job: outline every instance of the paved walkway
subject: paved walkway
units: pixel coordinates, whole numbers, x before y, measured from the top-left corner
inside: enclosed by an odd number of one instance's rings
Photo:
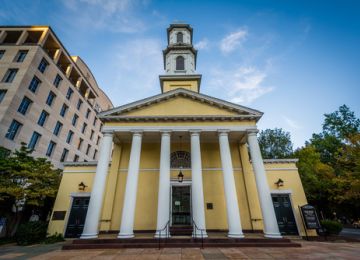
[[[304,241],[301,248],[207,248],[203,249],[193,248],[168,248],[159,250],[157,249],[133,249],[103,250],[74,250],[64,251],[60,250],[62,243],[50,245],[36,245],[24,247],[9,245],[0,247],[0,259],[52,259],[57,260],[74,259],[172,259],[265,259],[356,259],[360,259],[360,243],[336,243],[314,242],[308,242]]]

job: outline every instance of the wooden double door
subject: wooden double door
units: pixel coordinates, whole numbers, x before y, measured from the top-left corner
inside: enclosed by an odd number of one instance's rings
[[[272,194],[272,198],[276,216],[279,228],[280,233],[283,235],[298,235],[298,231],[295,219],[291,202],[289,194]]]
[[[90,197],[74,197],[73,200],[71,209],[68,221],[66,230],[65,235],[66,238],[75,238],[80,237],[83,231],[84,226],[89,203],[90,199]]]

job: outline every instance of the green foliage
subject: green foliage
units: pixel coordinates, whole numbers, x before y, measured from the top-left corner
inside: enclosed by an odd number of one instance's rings
[[[327,220],[322,220],[321,223],[322,227],[326,229],[326,233],[330,234],[337,235],[340,233],[343,228],[343,225],[337,221]]]
[[[296,151],[295,156],[299,158],[298,165],[299,172],[308,200],[322,211],[330,215],[335,211],[350,218],[359,218],[360,212],[360,120],[356,118],[354,113],[345,105],[339,107],[338,111],[329,114],[325,114],[325,119],[323,125],[323,132],[314,134],[306,146]]]
[[[42,206],[46,198],[49,197],[54,198],[56,195],[60,179],[60,170],[56,170],[52,168],[52,164],[44,158],[35,158],[31,156],[32,151],[30,151],[23,143],[21,148],[10,155],[0,159],[0,201],[3,201],[11,199],[15,201],[25,201],[26,205]]]
[[[20,225],[17,231],[16,236],[16,241],[18,245],[28,245],[41,242],[42,241],[46,238],[47,230],[47,223],[39,221],[35,221],[37,222],[30,222]]]
[[[0,202],[1,214],[7,217],[7,236],[11,236],[15,235],[16,229],[22,220],[24,209],[44,209],[49,206],[49,202],[53,200],[56,196],[61,176],[61,171],[53,168],[52,164],[44,158],[35,158],[31,156],[32,151],[22,144],[21,148],[13,153],[2,152],[0,148]],[[13,211],[13,206],[15,206],[15,214]]]
[[[62,235],[63,234],[56,233],[52,235],[47,237],[46,238],[43,242],[46,244],[51,244],[59,242],[65,241],[65,240]]]
[[[264,159],[275,159],[288,158],[292,156],[293,152],[293,145],[291,141],[290,134],[289,132],[286,132],[280,128],[273,129],[267,129],[260,132],[258,139],[262,155]]]
[[[335,176],[334,171],[331,167],[321,162],[320,158],[320,154],[312,146],[308,146],[303,148],[296,151],[295,155],[299,160],[297,165],[299,172],[307,198],[310,204],[328,204],[331,197],[332,184],[332,180]]]

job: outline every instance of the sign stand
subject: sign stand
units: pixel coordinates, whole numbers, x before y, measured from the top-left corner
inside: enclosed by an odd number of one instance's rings
[[[312,206],[308,204],[307,205],[299,206],[299,210],[300,209],[303,222],[305,230],[307,241],[308,239],[307,229],[317,229],[315,230],[321,229],[321,226],[316,212],[315,207]]]

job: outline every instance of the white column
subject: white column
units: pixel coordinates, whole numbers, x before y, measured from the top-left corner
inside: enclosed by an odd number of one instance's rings
[[[113,137],[113,133],[104,133],[104,135],[101,142],[101,146],[99,154],[99,158],[98,162],[95,176],[93,182],[90,200],[84,227],[83,232],[80,238],[85,239],[97,238],[98,234],[99,222],[101,214],[103,200],[106,181],[111,153]]]
[[[191,139],[191,157],[192,179],[192,210],[193,218],[195,222],[199,229],[204,229],[203,236],[207,238],[205,220],[204,197],[203,193],[202,170],[201,158],[200,143],[200,131],[190,131]],[[199,237],[201,236],[200,231],[196,230],[196,236]],[[195,236],[195,231],[192,235]]]
[[[134,237],[133,229],[136,203],[137,188],[138,182],[140,159],[141,151],[142,133],[140,132],[133,133],[129,164],[128,169],[123,207],[120,231],[117,238],[130,238]]]
[[[165,226],[169,221],[170,207],[170,142],[171,136],[170,131],[165,131],[161,133],[161,141],[160,162],[159,185],[158,199],[157,222],[157,230],[162,230],[161,232],[156,233],[154,237],[167,237],[168,233],[168,230],[163,230]]]
[[[239,238],[243,238],[244,236],[242,230],[240,215],[237,196],[232,162],[227,131],[220,131],[219,134],[220,154],[223,173],[224,184],[224,188],[226,203],[227,214],[228,226],[229,230],[228,237]]]
[[[254,171],[258,194],[260,202],[261,209],[263,217],[264,231],[264,236],[270,238],[280,238],[282,237],[279,231],[278,224],[276,218],[275,212],[268,184],[265,170],[259,146],[256,133],[258,133],[254,131],[252,132],[248,132],[248,142],[250,150],[252,164]]]

